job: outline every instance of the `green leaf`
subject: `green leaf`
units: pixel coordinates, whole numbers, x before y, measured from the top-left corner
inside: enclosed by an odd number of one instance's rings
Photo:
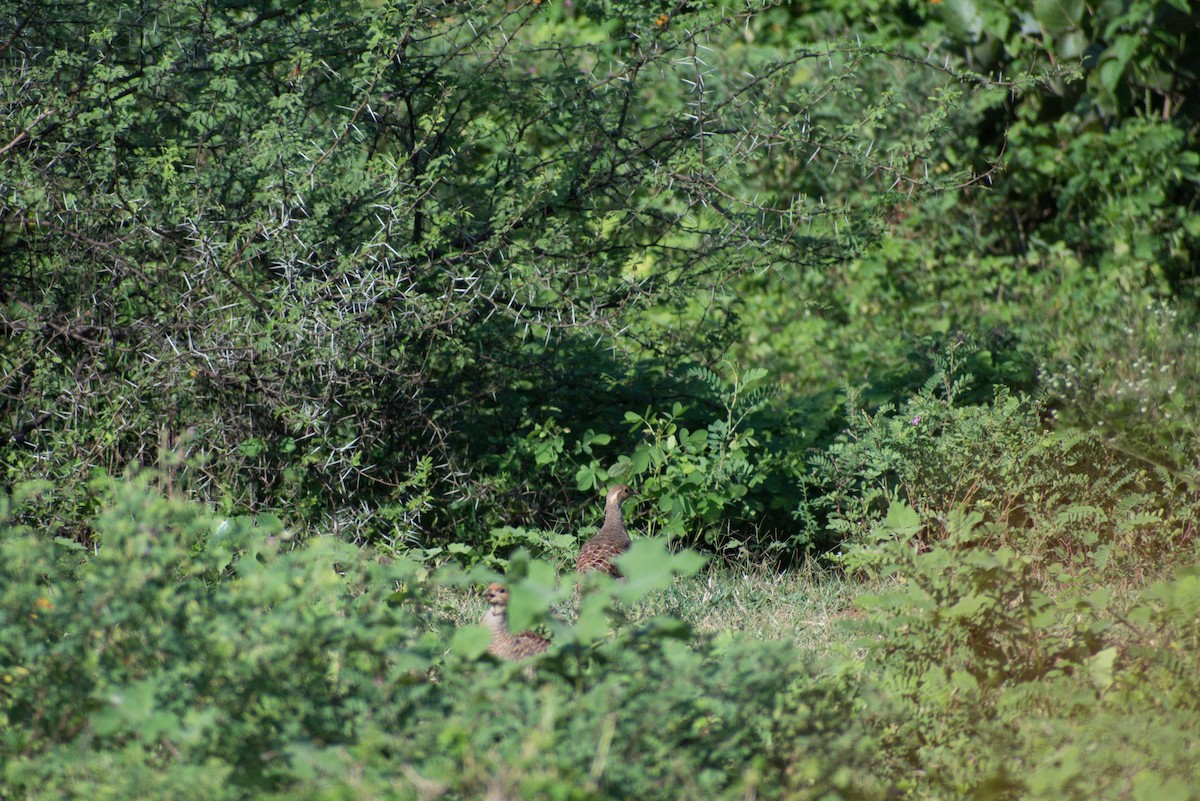
[[[611,435],[604,433],[594,433],[590,429],[584,434],[583,441],[589,445],[608,445],[612,439]]]
[[[973,43],[978,41],[985,25],[985,20],[979,12],[977,4],[974,0],[945,0],[945,2],[932,7],[932,13],[941,18],[946,27],[956,38]]]
[[[53,541],[58,545],[68,550],[75,551],[86,551],[87,549],[80,543],[65,537],[56,536]]]
[[[1085,662],[1089,677],[1094,687],[1102,692],[1108,689],[1113,684],[1113,670],[1118,651],[1117,647],[1109,647],[1088,658]]]
[[[1088,45],[1088,38],[1082,30],[1071,30],[1057,37],[1055,43],[1059,59],[1073,60],[1081,57]]]
[[[989,601],[985,596],[978,594],[971,594],[961,599],[946,610],[947,616],[960,619],[972,617],[982,609],[989,605]]]
[[[900,540],[907,540],[917,535],[922,528],[920,515],[906,503],[901,501],[892,501],[885,517],[878,528],[891,534]]]
[[[122,687],[114,688],[100,695],[104,705],[92,718],[92,723],[96,732],[102,736],[123,732],[139,734],[142,727],[150,723],[155,710],[155,680],[147,679]]]
[[[575,474],[576,488],[583,491],[594,489],[598,484],[594,465],[582,465]]]
[[[264,513],[254,516],[254,526],[262,530],[262,534],[268,536],[278,534],[282,532],[284,528],[284,524],[282,520],[278,515],[271,513]]]
[[[1097,71],[1098,80],[1103,88],[1111,94],[1116,92],[1131,58],[1141,41],[1139,37],[1130,35],[1122,36],[1100,56],[1100,65]]]
[[[676,553],[672,558],[671,568],[677,575],[684,576],[692,576],[697,574],[704,566],[708,561],[708,557],[692,550],[688,549]]]
[[[486,652],[491,640],[491,634],[485,626],[475,624],[458,627],[451,640],[451,651],[464,659],[476,659]]]
[[[1038,21],[1048,34],[1055,37],[1064,32],[1078,27],[1083,15],[1083,0],[1034,0],[1034,13]]]
[[[514,630],[522,630],[543,619],[552,606],[563,598],[567,591],[558,587],[558,577],[554,566],[541,560],[532,560],[527,563],[527,569],[524,578],[508,587],[510,597],[508,610],[510,625]]]
[[[243,441],[239,444],[238,449],[241,454],[250,458],[256,457],[266,450],[266,446],[264,442],[257,438],[250,438]]]
[[[703,566],[706,558],[693,552],[685,551],[677,555],[670,554],[664,542],[656,539],[639,539],[633,543],[629,551],[613,560],[628,581],[616,590],[617,597],[632,603],[644,598],[648,593],[668,587],[674,575],[692,575]]]
[[[609,604],[609,597],[603,593],[592,593],[584,596],[580,604],[579,616],[574,627],[575,635],[579,642],[586,645],[603,639],[607,634],[609,625],[607,611]]]
[[[952,686],[968,693],[972,693],[978,690],[978,680],[969,672],[961,670],[956,670],[951,674],[950,681]]]

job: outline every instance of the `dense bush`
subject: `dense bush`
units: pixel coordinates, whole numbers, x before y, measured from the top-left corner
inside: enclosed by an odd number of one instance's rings
[[[1067,562],[1083,560],[1100,570],[1140,571],[1193,535],[1195,515],[1187,482],[1115,448],[1098,432],[1048,426],[1046,404],[996,386],[992,398],[973,399],[975,379],[964,366],[983,355],[968,340],[953,338],[933,355],[936,369],[922,388],[900,405],[886,403],[874,410],[860,407],[857,394],[850,393],[844,430],[826,449],[809,457],[810,470],[803,478],[810,494],[800,512],[811,538],[833,531],[833,543],[841,543],[843,564],[852,569],[868,567],[879,553],[875,546],[901,540],[922,549],[941,537],[947,515],[956,509],[979,510],[1005,534],[997,543]]]
[[[678,573],[693,574],[701,561],[688,553],[672,558],[645,540],[621,563],[630,580],[589,589],[575,625],[558,627],[553,648],[527,677],[521,667],[480,659],[487,641],[479,626],[453,628],[439,612],[438,593],[469,592],[459,571],[433,574],[409,560],[385,560],[328,536],[297,548],[275,519],[228,518],[168,497],[143,480],[106,484],[95,529],[102,544],[93,553],[0,520],[0,770],[5,798],[53,798],[65,795],[163,797],[341,797],[372,793],[418,799],[435,787],[451,797],[513,796],[677,798],[681,791],[712,797],[881,797],[882,777],[872,770],[873,736],[857,724],[858,692],[852,684],[821,674],[786,643],[692,640],[680,622],[662,618],[623,622],[612,603],[635,604]],[[513,623],[519,627],[565,593],[545,562],[513,563]],[[6,518],[25,500],[3,497]]]
[[[451,625],[447,600],[495,574],[428,569],[408,559],[386,560],[327,536],[298,547],[276,519],[230,518],[166,496],[144,478],[101,485],[95,551],[11,523],[36,486],[3,498],[0,558],[0,790],[6,797],[53,798],[65,795],[222,798],[447,797],[677,798],[681,794],[717,798],[927,798],[970,793],[987,798],[1142,798],[1161,792],[1194,799],[1195,635],[1200,578],[1189,568],[1131,595],[1100,585],[1042,556],[995,544],[1017,539],[979,513],[949,513],[944,529],[922,553],[899,541],[883,547],[879,566],[899,579],[885,592],[863,599],[862,641],[817,661],[787,642],[760,641],[740,633],[698,638],[674,618],[640,616],[636,609],[676,573],[690,580],[701,560],[644,540],[621,562],[629,583],[589,582],[572,623],[544,616],[572,593],[548,563],[515,558],[509,564],[514,626],[543,621],[554,630],[554,646],[527,667],[483,657],[482,627]]]
[[[1200,240],[1196,10],[1176,0],[745,3],[544,2],[423,4],[400,0],[112,3],[0,1],[0,797],[220,798],[1196,798],[1200,363],[1193,343]],[[733,596],[760,617],[799,621],[797,596],[719,586],[749,555],[778,569],[823,553],[847,582],[870,581],[862,612],[822,615],[779,643],[721,620],[716,636],[646,612],[693,589],[691,621],[723,614],[715,599]],[[626,583],[558,577],[600,515],[599,491],[617,479],[638,485]],[[511,623],[548,629],[555,645],[527,666],[491,661],[472,588],[500,570],[512,589]],[[705,576],[691,543],[732,561]],[[863,636],[846,644],[837,617],[855,618]]]
[[[690,433],[707,427],[711,452],[688,451],[698,485],[664,498],[662,526],[698,539],[729,510],[737,538],[786,530],[795,482],[708,412],[730,406],[713,381],[688,379],[688,369],[712,370],[744,331],[733,281],[756,275],[811,289],[878,241],[903,203],[968,182],[974,166],[948,155],[946,131],[969,129],[980,105],[996,102],[988,80],[847,42],[827,41],[823,27],[755,4],[653,11],[637,3],[499,6],[472,2],[436,11],[408,3],[362,4],[349,0],[316,8],[288,1],[262,8],[16,3],[0,9],[19,29],[1,54],[11,130],[2,171],[0,289],[3,462],[8,481],[47,476],[56,484],[36,522],[80,537],[89,475],[181,454],[176,485],[234,512],[272,510],[358,539],[441,548],[458,539],[483,549],[493,528],[564,524],[587,465],[612,473],[643,460],[642,430],[622,431],[628,413],[658,429],[681,403]],[[590,437],[587,459],[547,460],[538,427]],[[797,415],[788,413],[775,442],[792,443]],[[750,501],[747,470],[765,483]],[[904,80],[883,91],[897,69]]]
[[[998,798],[1199,798],[1190,719],[1194,719],[1196,654],[1194,640],[1199,585],[1193,567],[1156,583],[1131,599],[1049,560],[990,544],[1008,538],[980,515],[955,513],[946,522],[945,541],[920,554],[906,547],[891,547],[888,562],[903,580],[894,591],[863,598],[875,668],[896,705],[890,712],[901,723],[890,729],[886,752],[919,768],[901,780],[912,797],[941,797],[945,794]]]
[[[326,536],[297,551],[276,520],[216,517],[199,506],[166,499],[143,483],[106,489],[104,508],[93,525],[104,545],[88,554],[75,542],[5,525],[2,538],[4,670],[5,772],[10,792],[18,796],[37,787],[49,797],[98,781],[111,770],[118,787],[157,766],[172,768],[158,780],[182,790],[190,776],[204,769],[206,786],[226,781],[245,787],[270,787],[289,776],[289,749],[314,742],[335,744],[353,741],[365,715],[377,711],[396,725],[410,717],[429,683],[404,678],[428,669],[435,653],[423,645],[410,608],[384,602],[399,571],[387,569],[351,545]]]

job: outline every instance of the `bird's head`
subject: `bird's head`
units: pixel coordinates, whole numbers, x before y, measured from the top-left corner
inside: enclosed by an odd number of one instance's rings
[[[634,494],[633,488],[626,484],[615,484],[609,488],[606,497],[606,504],[614,504],[619,505]]]
[[[509,595],[508,591],[503,585],[494,582],[489,584],[485,592],[485,597],[489,604],[494,607],[503,607],[507,605]]]

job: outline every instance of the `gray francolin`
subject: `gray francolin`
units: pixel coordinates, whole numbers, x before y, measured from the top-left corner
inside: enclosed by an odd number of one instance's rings
[[[582,546],[576,562],[577,572],[582,574],[593,570],[603,572],[618,578],[620,574],[611,561],[628,550],[631,542],[624,523],[621,504],[633,494],[632,488],[625,484],[616,484],[609,488],[606,496],[604,521],[598,532]]]
[[[549,640],[531,631],[524,631],[514,634],[509,631],[507,616],[508,590],[499,583],[490,583],[485,596],[490,606],[483,619],[483,623],[491,632],[491,642],[487,650],[492,656],[511,661],[517,661],[545,651],[549,645]]]

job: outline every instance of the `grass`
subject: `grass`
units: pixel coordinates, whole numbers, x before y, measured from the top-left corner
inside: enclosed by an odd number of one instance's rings
[[[819,651],[838,628],[838,624],[855,614],[854,599],[866,588],[862,583],[847,579],[837,571],[809,562],[803,569],[779,572],[773,567],[749,563],[713,564],[696,577],[677,579],[670,588],[651,597],[643,609],[643,614],[674,614],[702,633],[739,633],[759,639],[792,640],[802,648]]]
[[[712,561],[695,577],[676,577],[670,587],[651,594],[635,608],[624,609],[632,622],[664,614],[687,622],[698,635],[738,634],[761,640],[789,640],[802,650],[819,654],[827,651],[832,644],[848,642],[853,637],[846,623],[861,615],[853,604],[858,595],[875,590],[876,585],[845,577],[840,571],[811,560],[801,568],[782,572],[772,565],[743,561]],[[480,587],[442,588],[437,597],[442,618],[447,625],[458,626],[479,622],[486,608]],[[555,607],[554,614],[569,622],[575,617],[576,603],[569,601]],[[562,582],[571,582],[573,573],[568,570],[559,572]]]

